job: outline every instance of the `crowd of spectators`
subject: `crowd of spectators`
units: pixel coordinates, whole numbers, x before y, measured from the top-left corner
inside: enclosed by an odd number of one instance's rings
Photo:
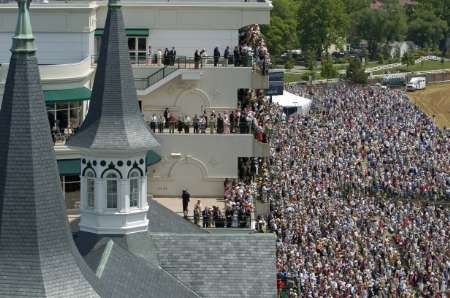
[[[219,112],[212,110],[208,112],[206,110],[201,114],[196,114],[192,116],[185,114],[179,114],[172,112],[167,108],[162,114],[153,114],[147,122],[153,132],[164,133],[186,133],[203,134],[207,133],[228,134],[233,133],[250,134],[254,134],[256,139],[262,142],[267,142],[267,136],[270,135],[271,125],[270,117],[268,117],[267,112],[270,108],[267,102],[257,100],[255,101],[247,101],[244,108],[239,107],[235,110],[230,112],[227,111]]]
[[[268,74],[268,67],[271,63],[270,56],[268,51],[267,46],[258,24],[254,24],[245,27],[240,30],[239,43],[240,41],[239,53],[243,56],[247,56],[253,57],[254,61],[254,65],[260,69],[264,74]],[[236,54],[236,48],[235,51]]]
[[[270,113],[274,123],[271,139],[271,153],[267,166],[260,170],[261,175],[258,186],[262,198],[270,202],[271,211],[268,217],[268,227],[277,234],[277,268],[280,288],[289,280],[295,290],[290,289],[289,296],[297,297],[449,297],[450,251],[450,215],[448,204],[450,200],[450,143],[445,131],[437,128],[430,119],[408,100],[401,91],[339,85],[321,90],[306,91],[300,87],[291,87],[291,92],[312,97],[314,102],[308,114],[287,117],[279,106],[273,106]]]

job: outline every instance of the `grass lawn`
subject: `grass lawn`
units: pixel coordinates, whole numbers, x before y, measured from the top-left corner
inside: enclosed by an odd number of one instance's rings
[[[418,64],[412,65],[407,68],[404,66],[387,70],[378,71],[373,74],[383,74],[386,72],[392,73],[401,72],[411,72],[426,71],[444,69],[450,69],[450,61],[444,61],[446,62],[442,63],[439,61],[425,61],[423,62]]]
[[[410,99],[424,112],[429,116],[433,118],[433,115],[435,115],[434,120],[437,126],[441,128],[446,127],[450,127],[450,83],[445,83],[441,84],[433,84],[427,85],[425,90],[416,91],[407,93]]]
[[[302,77],[305,76],[301,73],[288,73],[286,72],[284,76],[284,81],[287,83],[299,81],[303,80]]]

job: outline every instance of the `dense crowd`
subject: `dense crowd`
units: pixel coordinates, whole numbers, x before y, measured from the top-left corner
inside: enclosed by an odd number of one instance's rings
[[[445,131],[438,129],[431,120],[407,99],[401,91],[340,85],[319,91],[292,87],[289,91],[314,98],[309,114],[286,117],[280,107],[274,106],[270,114],[275,123],[273,127],[270,158],[267,167],[261,170],[262,180],[258,186],[264,199],[270,202],[269,226],[277,235],[277,269],[281,287],[284,280],[293,280],[296,291],[291,291],[289,295],[305,297],[409,297],[446,297],[450,294],[448,288],[450,268],[450,215],[448,204],[450,200],[450,143]]]

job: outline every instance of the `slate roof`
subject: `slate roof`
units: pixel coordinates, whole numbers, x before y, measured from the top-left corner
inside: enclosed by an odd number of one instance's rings
[[[179,233],[183,234],[190,233],[202,233],[200,234],[208,233],[207,231],[202,229],[198,226],[188,221],[183,218],[160,204],[154,200],[149,200],[149,209],[147,217],[149,221],[149,225],[148,230],[155,233]]]
[[[0,116],[0,297],[96,297],[103,295],[102,285],[83,260],[74,244],[65,215],[64,199],[61,190],[55,155],[41,86],[36,56],[32,44],[31,29],[25,36],[24,42],[16,41],[13,47]],[[19,0],[20,5],[24,5],[20,9],[18,26],[15,38],[21,35],[21,25],[26,24],[30,28],[27,8],[24,0]]]
[[[130,63],[128,49],[128,41],[124,27],[124,23],[120,5],[110,0],[99,58],[97,66],[88,114],[77,134],[69,139],[67,145],[75,147],[102,150],[129,150],[144,151],[159,145],[147,126],[139,109],[137,95]]]
[[[187,287],[156,264],[146,262],[145,260],[134,255],[114,241],[105,239],[96,246],[86,257],[88,264],[92,265],[92,269],[96,271],[96,275],[108,286],[106,290],[108,297],[131,297],[135,298],[142,297],[178,297],[183,298],[200,297]]]
[[[160,266],[188,286],[202,297],[253,297],[257,298],[266,297],[276,297],[275,236],[270,234],[164,234],[151,234],[152,238],[158,248]]]
[[[124,288],[135,288],[133,278],[136,274],[143,277],[134,277],[144,283],[151,282],[140,279],[145,277],[143,264],[151,268],[149,272],[162,275],[162,286],[166,282],[167,274],[201,297],[276,297],[275,236],[271,234],[212,234],[191,224],[178,215],[163,206],[152,200],[150,204],[149,218],[150,222],[148,232],[119,236],[105,236],[82,232],[78,234],[76,242],[90,267],[98,271],[101,261],[105,257],[106,243],[112,240],[119,256],[109,253],[108,266],[104,266],[102,281],[109,285],[116,278],[122,278]],[[183,293],[174,292],[169,295],[160,297],[185,297]],[[153,228],[152,223],[159,223]],[[161,271],[155,270],[161,266]],[[123,273],[125,277],[118,277]]]

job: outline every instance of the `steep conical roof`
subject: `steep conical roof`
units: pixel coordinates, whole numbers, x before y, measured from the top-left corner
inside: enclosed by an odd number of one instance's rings
[[[68,146],[102,150],[145,150],[159,145],[145,123],[139,110],[136,90],[129,58],[127,37],[125,31],[121,7],[118,1],[110,0],[108,7],[108,11],[93,88],[88,115],[76,135],[69,140]]]
[[[100,282],[84,262],[74,244],[67,222],[64,205],[46,110],[44,103],[28,12],[26,0],[19,0],[19,14],[17,28],[13,43],[12,52],[0,116],[0,297],[15,297],[19,296],[40,297],[96,297],[103,294]]]

